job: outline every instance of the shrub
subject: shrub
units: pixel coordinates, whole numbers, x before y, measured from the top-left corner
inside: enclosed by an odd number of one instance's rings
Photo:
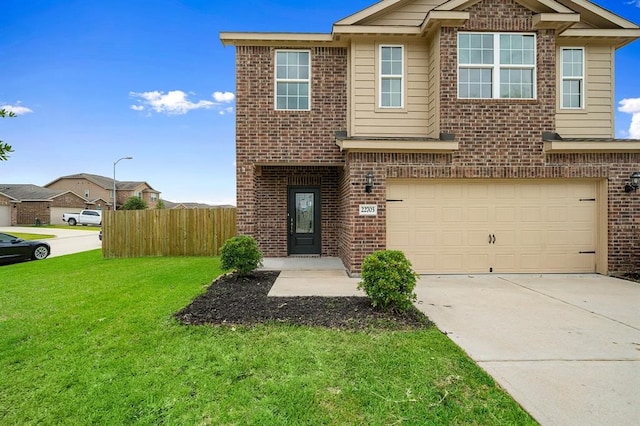
[[[135,196],[131,196],[126,202],[120,209],[123,210],[144,210],[148,208],[147,202],[142,199],[142,198]]]
[[[417,297],[413,292],[418,276],[413,270],[411,264],[402,251],[392,250],[383,250],[371,254],[364,259],[362,270],[362,281],[358,284],[358,288],[363,290],[371,300],[373,306],[380,309],[404,312],[411,308],[413,302]]]
[[[225,270],[235,270],[239,275],[244,276],[248,275],[260,266],[262,261],[263,257],[254,238],[250,236],[236,236],[227,240],[221,249],[221,267]]]

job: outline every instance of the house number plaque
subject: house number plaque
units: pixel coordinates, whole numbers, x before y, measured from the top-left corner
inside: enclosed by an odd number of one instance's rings
[[[364,216],[377,216],[377,205],[375,204],[367,204],[365,205],[359,205],[359,215]]]

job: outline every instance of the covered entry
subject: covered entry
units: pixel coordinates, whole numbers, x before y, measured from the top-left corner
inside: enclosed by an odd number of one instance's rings
[[[513,180],[468,179],[462,180],[391,180],[387,182],[387,247],[404,251],[418,273],[596,273],[598,238],[598,182],[593,180]]]

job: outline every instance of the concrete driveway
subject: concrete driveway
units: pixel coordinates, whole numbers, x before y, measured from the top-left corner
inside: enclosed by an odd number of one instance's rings
[[[93,227],[90,228],[79,226],[68,229],[47,228],[29,227],[0,227],[0,232],[9,233],[22,233],[41,234],[56,235],[56,237],[43,240],[50,244],[51,248],[51,253],[50,257],[53,257],[70,254],[101,248],[102,244],[98,237],[99,228]]]
[[[544,425],[637,425],[640,418],[640,284],[598,275],[467,275],[461,276],[422,276],[416,289],[418,300],[417,306],[461,347],[535,418]]]

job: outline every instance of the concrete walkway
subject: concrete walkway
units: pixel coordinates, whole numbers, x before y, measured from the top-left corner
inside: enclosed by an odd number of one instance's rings
[[[636,425],[640,416],[640,284],[599,275],[538,274],[524,275],[478,275],[422,276],[416,288],[417,306],[445,333],[464,350],[529,412],[542,425]],[[355,288],[360,279],[347,277],[340,261],[333,258],[317,258],[319,268],[314,268],[314,258],[302,259],[265,259],[265,268],[283,270],[269,296],[301,296],[305,295],[334,296],[364,295]]]
[[[349,277],[340,259],[333,257],[292,257],[288,258],[264,258],[262,270],[280,270],[281,272],[269,293],[269,296],[277,297],[300,296],[325,296],[329,297],[350,296],[365,296],[364,292],[357,290],[359,279]]]

